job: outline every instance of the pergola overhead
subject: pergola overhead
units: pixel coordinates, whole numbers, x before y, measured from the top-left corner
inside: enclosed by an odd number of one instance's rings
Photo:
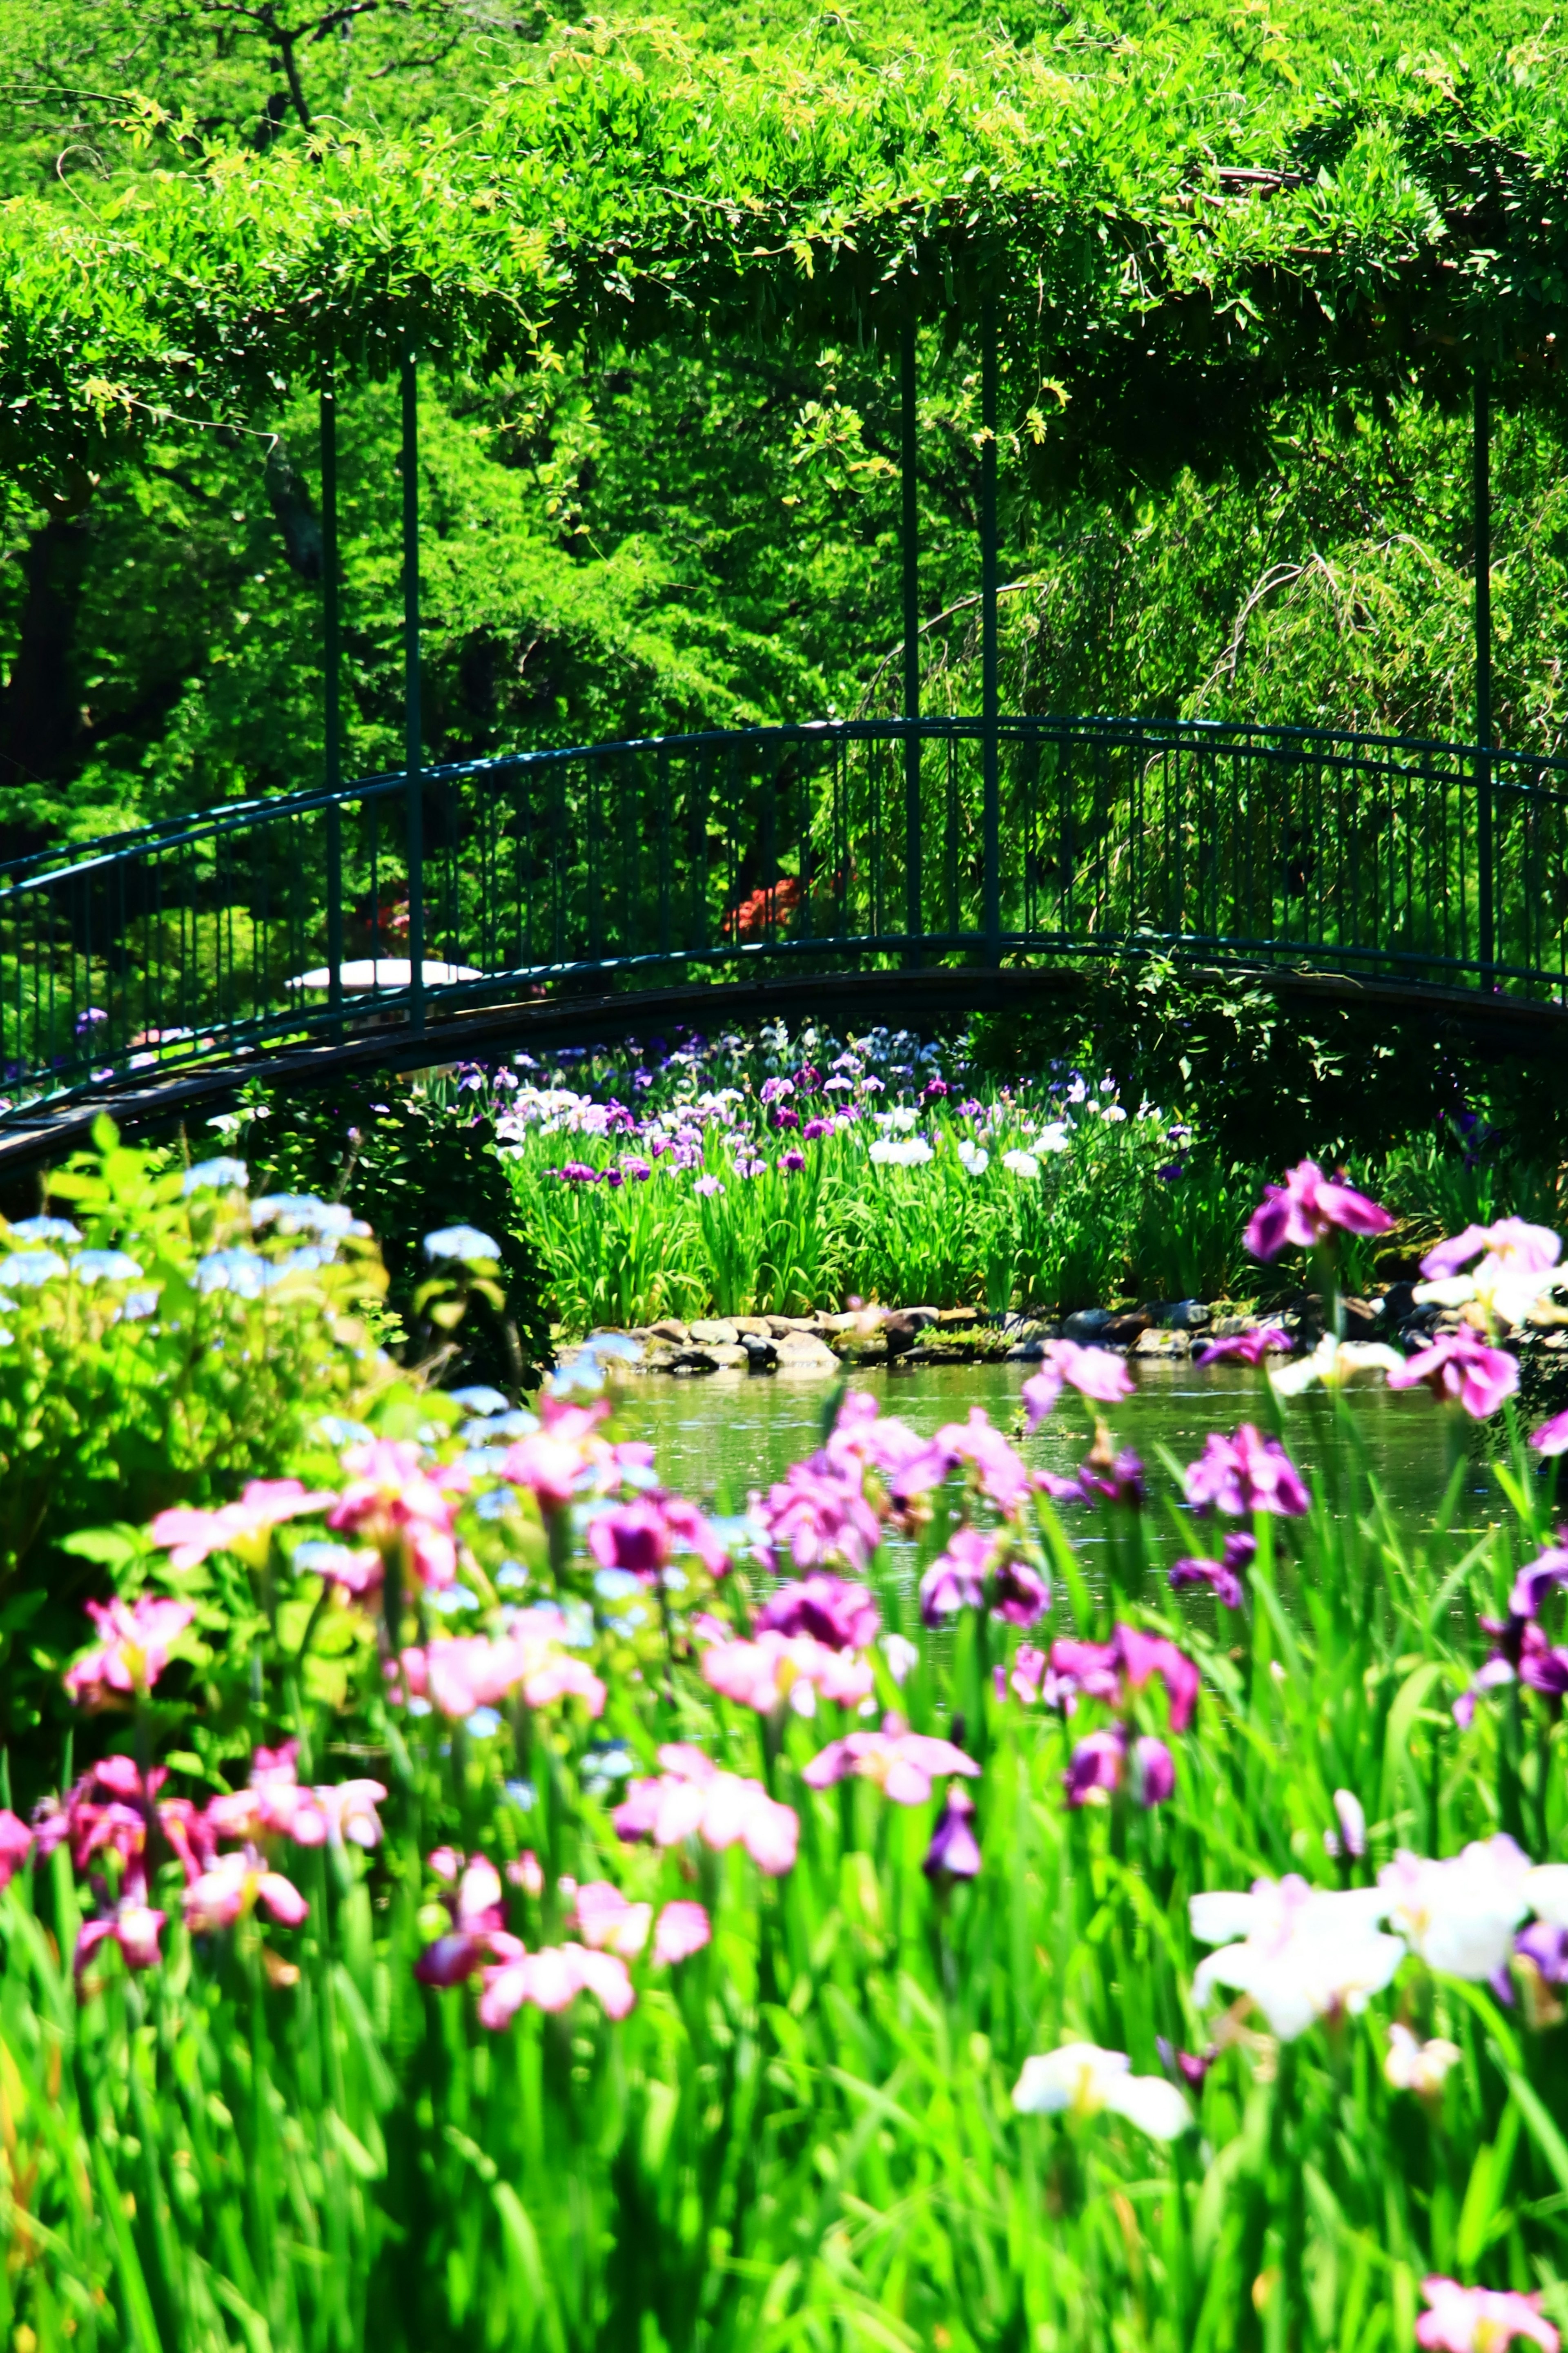
[[[1281,396],[1310,390],[1379,400],[1412,391],[1458,406],[1483,356],[1501,398],[1552,396],[1568,309],[1568,130],[1555,78],[1510,66],[1473,78],[1430,64],[1343,74],[1322,90],[1261,101],[1203,89],[1135,59],[1072,79],[1030,54],[1002,54],[981,70],[913,60],[871,69],[845,60],[777,82],[722,60],[637,60],[621,53],[563,60],[547,79],[498,100],[472,131],[414,146],[349,142],[314,153],[202,156],[87,206],[28,199],[0,207],[0,461],[52,495],[151,429],[266,416],[285,390],[335,369],[390,374],[411,346],[439,365],[489,371],[586,339],[625,347],[668,336],[897,339],[910,314],[963,338],[994,305],[1010,427],[1042,471],[1120,464],[1140,473],[1244,457]],[[178,132],[149,109],[152,135]]]

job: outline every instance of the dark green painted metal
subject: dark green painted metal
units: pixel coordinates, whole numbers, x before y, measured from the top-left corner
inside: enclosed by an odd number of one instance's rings
[[[822,974],[853,1010],[856,977],[954,962],[1037,964],[1156,947],[1255,966],[1261,960],[1433,988],[1478,984],[1526,999],[1568,1002],[1568,763],[1496,748],[1228,723],[991,714],[847,722],[552,750],[414,770],[431,824],[422,875],[441,954],[479,976],[425,992],[435,1013],[604,990],[677,987],[751,970]],[[94,1071],[139,1072],[360,1032],[362,1015],[417,1039],[414,987],[332,1001],[290,984],[318,962],[331,905],[362,912],[376,946],[399,904],[410,774],[403,768],[284,798],[229,804],[99,844],[64,847],[0,866],[0,1124],[26,1121],[28,1097],[91,1095]],[[922,930],[910,937],[902,865],[910,736],[921,744],[933,809],[921,842]],[[999,873],[979,856],[992,807],[1007,853]],[[1477,818],[1481,748],[1491,818],[1484,840]]]
[[[326,937],[331,1033],[338,1039],[342,1036],[342,996],[341,970],[343,955],[341,806],[336,798],[342,785],[340,568],[338,522],[338,480],[335,390],[330,382],[322,386],[320,402],[322,533],[322,569],[324,788],[332,798],[327,814]]]
[[[901,497],[901,550],[903,626],[903,716],[910,722],[919,721],[921,694],[917,451],[918,444],[917,324],[911,314],[903,324],[900,353]],[[908,962],[918,966],[922,926],[921,856],[921,760],[920,734],[912,729],[905,741],[905,925],[910,940]]]
[[[416,359],[411,351],[405,354],[402,371],[403,575],[405,613],[406,851],[407,855],[407,943],[410,969],[408,1025],[416,1035],[423,1031],[426,1018],[425,958],[424,849],[419,598],[417,392]],[[374,953],[379,953],[380,929],[378,923]]]
[[[1491,764],[1492,712],[1491,707],[1492,666],[1490,448],[1490,396],[1489,363],[1484,356],[1477,359],[1474,384],[1473,473],[1474,597],[1476,691],[1476,849],[1479,887],[1479,948],[1484,986],[1495,960],[1495,913],[1491,838],[1494,816]]]
[[[982,557],[982,663],[984,882],[984,929],[987,959],[994,965],[1001,961],[999,717],[997,619],[997,336],[994,301],[985,300],[982,322],[982,454],[981,522]]]

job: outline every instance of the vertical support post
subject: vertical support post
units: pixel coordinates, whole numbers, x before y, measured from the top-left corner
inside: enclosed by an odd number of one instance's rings
[[[405,353],[402,369],[402,440],[405,682],[405,740],[408,942],[410,970],[409,1027],[414,1036],[423,1035],[425,1026],[424,956],[423,822],[420,683],[416,358],[411,348]]]
[[[906,907],[906,965],[918,968],[921,959],[920,941],[923,927],[921,877],[921,756],[918,724],[920,714],[920,625],[917,476],[917,322],[911,311],[902,326],[900,362],[901,472],[901,550],[903,612],[903,716],[909,723],[904,740]]]
[[[321,388],[320,409],[322,528],[322,600],[324,695],[324,786],[331,798],[325,812],[326,840],[327,944],[330,1034],[336,1042],[342,1039],[342,969],[343,944],[341,810],[335,797],[341,786],[341,634],[335,388],[330,376]]]
[[[1476,762],[1477,818],[1476,848],[1479,892],[1479,952],[1483,987],[1490,986],[1495,949],[1491,679],[1491,548],[1489,455],[1490,417],[1489,369],[1486,357],[1479,355],[1475,364],[1473,442],[1473,528],[1475,556]]]
[[[993,965],[1000,964],[1001,925],[1000,901],[996,475],[997,342],[994,300],[987,296],[982,311],[982,591],[984,908],[986,961]]]

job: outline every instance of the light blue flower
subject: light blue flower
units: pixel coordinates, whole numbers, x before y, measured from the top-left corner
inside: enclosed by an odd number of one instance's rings
[[[328,1447],[337,1451],[353,1445],[371,1443],[374,1432],[366,1425],[342,1417],[329,1415],[321,1418],[315,1426],[313,1435]]]
[[[517,1810],[526,1813],[532,1810],[537,1801],[537,1791],[533,1782],[524,1779],[516,1778],[507,1780],[504,1785],[505,1794]]]
[[[148,1320],[156,1314],[159,1302],[158,1290],[150,1288],[127,1293],[121,1306],[121,1320]]]
[[[429,1606],[442,1615],[454,1615],[464,1609],[477,1608],[477,1597],[462,1585],[455,1585],[443,1590],[432,1593],[427,1597]]]
[[[211,1252],[196,1263],[194,1278],[196,1289],[205,1295],[226,1291],[240,1298],[258,1298],[268,1286],[272,1271],[258,1253],[238,1246]]]
[[[66,1261],[56,1252],[47,1249],[17,1252],[0,1263],[5,1281],[28,1288],[36,1288],[68,1271]]]
[[[313,1233],[320,1239],[339,1239],[350,1235],[366,1235],[371,1229],[342,1203],[329,1203],[315,1196],[281,1194],[263,1197],[252,1201],[250,1212],[253,1229],[258,1229],[276,1219],[282,1233],[303,1229]]]
[[[521,1591],[526,1589],[529,1580],[528,1572],[521,1565],[511,1559],[502,1563],[497,1570],[495,1580],[498,1588],[506,1591]]]
[[[27,1247],[79,1243],[83,1238],[79,1230],[69,1220],[45,1216],[38,1216],[13,1223],[9,1229],[10,1239]]]
[[[632,1571],[616,1567],[599,1568],[593,1580],[595,1590],[603,1600],[613,1602],[641,1592],[641,1582]]]
[[[478,1385],[449,1392],[452,1399],[472,1417],[489,1417],[503,1414],[508,1410],[508,1400],[502,1393],[491,1387]]]
[[[187,1202],[193,1193],[207,1192],[217,1193],[243,1192],[250,1181],[250,1172],[242,1160],[233,1160],[221,1152],[216,1160],[198,1160],[195,1167],[186,1169],[184,1191]]]
[[[101,1282],[125,1282],[137,1280],[144,1271],[140,1262],[124,1252],[111,1250],[96,1250],[81,1251],[72,1262],[71,1271],[79,1282],[90,1284]]]
[[[491,1238],[471,1226],[460,1225],[429,1233],[423,1239],[426,1255],[434,1261],[451,1260],[469,1263],[479,1261],[499,1261],[500,1254],[500,1245]]]
[[[497,1710],[488,1706],[480,1706],[473,1711],[465,1721],[465,1728],[469,1736],[475,1739],[489,1739],[500,1730],[502,1720]]]

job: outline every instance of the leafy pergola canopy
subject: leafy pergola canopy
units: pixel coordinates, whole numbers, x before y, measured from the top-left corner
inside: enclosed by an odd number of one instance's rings
[[[668,338],[892,341],[910,313],[962,340],[993,307],[1006,368],[1004,418],[1045,472],[1120,464],[1136,474],[1245,459],[1280,397],[1307,391],[1377,401],[1415,392],[1447,405],[1463,398],[1481,356],[1502,398],[1554,398],[1568,310],[1568,137],[1560,77],[1525,54],[1479,72],[1430,58],[1367,63],[1258,94],[1215,89],[1202,71],[1135,53],[1072,75],[1037,52],[782,67],[616,47],[558,57],[536,82],[500,96],[471,129],[396,144],[355,138],[311,151],[204,153],[88,201],[26,198],[0,207],[0,459],[37,488],[62,496],[134,439],[182,418],[205,424],[265,418],[286,393],[331,369],[387,374],[411,344],[437,364],[479,372],[533,367],[578,339],[625,349]]]

